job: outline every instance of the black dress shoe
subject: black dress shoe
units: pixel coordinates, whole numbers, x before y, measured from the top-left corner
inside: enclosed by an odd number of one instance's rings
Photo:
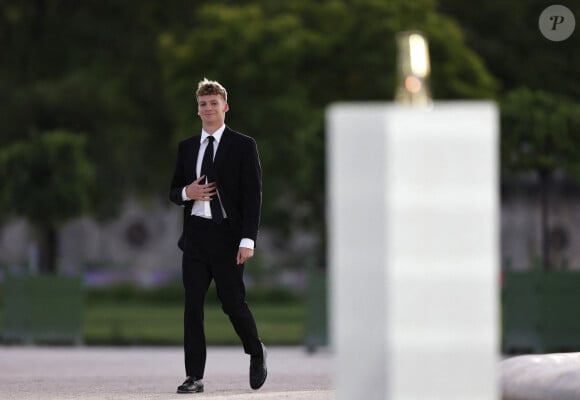
[[[262,355],[258,356],[252,356],[250,364],[250,385],[252,389],[256,390],[262,387],[266,380],[267,374],[267,367],[266,362],[267,354],[265,346],[261,343],[262,349]]]
[[[183,384],[178,387],[177,392],[178,393],[200,393],[204,391],[204,387],[203,383],[201,379],[196,380],[196,379],[191,377],[187,377],[187,378],[183,383]]]

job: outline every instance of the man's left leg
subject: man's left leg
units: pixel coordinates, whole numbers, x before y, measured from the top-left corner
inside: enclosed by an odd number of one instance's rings
[[[243,277],[244,265],[236,265],[236,258],[239,242],[235,240],[223,240],[230,235],[229,225],[223,223],[216,226],[218,238],[222,239],[219,243],[225,244],[219,253],[215,253],[211,267],[218,296],[222,305],[222,309],[228,316],[237,334],[241,339],[245,352],[251,356],[250,379],[250,384],[253,389],[258,389],[264,384],[267,374],[265,349],[260,339],[254,317],[246,301],[246,292]]]

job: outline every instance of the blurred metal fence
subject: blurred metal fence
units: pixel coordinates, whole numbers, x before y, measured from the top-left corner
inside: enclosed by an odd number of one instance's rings
[[[502,351],[507,354],[520,353],[536,353],[580,351],[580,271],[547,271],[534,269],[522,271],[505,271],[503,276],[502,299]]]
[[[53,276],[7,275],[4,280],[3,289],[3,328],[2,337],[5,342],[14,342],[31,344],[36,343],[81,344],[83,336],[82,331],[83,298],[82,283],[81,279],[73,277]]]

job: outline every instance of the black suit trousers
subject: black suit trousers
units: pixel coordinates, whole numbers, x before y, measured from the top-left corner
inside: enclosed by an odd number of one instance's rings
[[[206,342],[204,328],[204,304],[207,291],[212,280],[214,280],[223,311],[227,314],[237,334],[241,340],[246,354],[261,354],[261,345],[254,317],[245,300],[245,286],[243,280],[243,265],[236,265],[239,240],[227,219],[218,225],[209,219],[191,216],[186,218],[184,229],[184,242],[182,270],[185,293],[184,324],[184,345],[186,374],[197,379],[203,379],[206,359]]]

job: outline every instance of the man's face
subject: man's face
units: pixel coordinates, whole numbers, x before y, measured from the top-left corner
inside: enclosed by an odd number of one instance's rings
[[[225,119],[225,113],[228,111],[229,107],[228,105],[220,95],[202,95],[197,98],[198,104],[198,113],[203,123],[205,123],[213,125],[218,124],[220,125],[224,123]]]

